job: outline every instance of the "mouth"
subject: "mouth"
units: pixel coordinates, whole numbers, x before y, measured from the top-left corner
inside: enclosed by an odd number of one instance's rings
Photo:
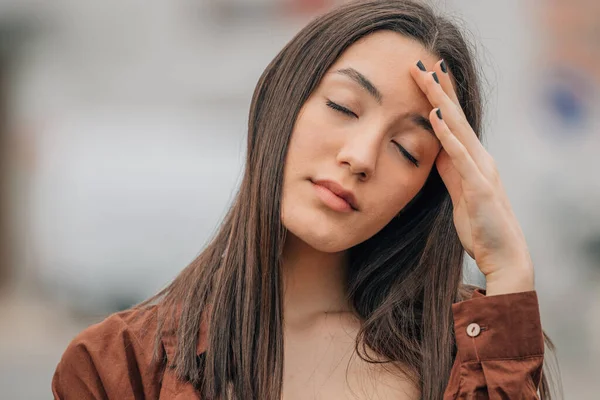
[[[353,193],[343,188],[341,185],[334,181],[328,180],[317,180],[315,181],[311,180],[315,189],[317,195],[324,204],[335,211],[350,213],[348,212],[358,211],[356,199]]]

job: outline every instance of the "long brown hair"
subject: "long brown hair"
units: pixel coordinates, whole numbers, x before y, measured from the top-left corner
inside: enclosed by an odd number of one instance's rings
[[[266,68],[255,89],[249,114],[247,152],[244,177],[234,202],[214,238],[202,252],[170,285],[145,303],[160,302],[159,333],[169,324],[176,330],[178,346],[172,364],[178,377],[195,385],[203,399],[280,399],[283,378],[282,280],[280,262],[286,233],[280,218],[284,162],[295,121],[302,106],[329,68],[346,49],[362,37],[379,30],[393,31],[417,41],[433,54],[444,59],[455,81],[458,98],[468,121],[480,137],[482,126],[482,108],[481,89],[472,49],[456,26],[448,20],[435,14],[428,6],[409,0],[372,0],[346,4],[316,19],[298,33]],[[363,323],[357,339],[356,349],[362,358],[375,363],[366,353],[366,346],[387,361],[402,363],[426,400],[442,399],[456,352],[451,305],[467,297],[469,290],[462,283],[463,250],[454,227],[451,201],[435,167],[420,193],[401,214],[373,237],[349,250],[347,293]],[[196,353],[201,318],[210,320],[206,351],[199,357]],[[544,373],[541,391],[543,398],[551,398]]]

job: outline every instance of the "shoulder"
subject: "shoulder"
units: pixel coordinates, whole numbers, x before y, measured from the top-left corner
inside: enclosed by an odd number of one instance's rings
[[[77,354],[84,350],[88,353],[101,356],[110,357],[120,353],[125,355],[133,350],[142,355],[149,355],[153,347],[148,345],[153,344],[156,328],[157,306],[151,306],[145,309],[132,309],[113,314],[96,324],[90,326],[78,334],[71,342],[65,352],[61,361],[68,360],[68,356]]]
[[[76,398],[103,398],[115,396],[126,399],[129,394],[134,395],[136,390],[145,392],[153,388],[141,388],[142,383],[160,373],[162,366],[160,361],[165,354],[155,354],[155,342],[157,313],[157,306],[150,306],[144,309],[132,309],[110,315],[102,321],[85,329],[72,340],[65,351],[56,369],[52,383],[52,387],[55,398],[65,399]]]

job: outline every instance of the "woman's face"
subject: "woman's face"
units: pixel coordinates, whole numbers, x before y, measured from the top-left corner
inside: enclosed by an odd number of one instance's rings
[[[427,118],[432,106],[410,75],[409,67],[420,59],[429,68],[439,60],[416,42],[391,31],[379,31],[364,38],[347,49],[327,72],[318,86],[301,109],[294,127],[285,164],[282,206],[282,222],[289,232],[314,248],[326,252],[343,251],[370,238],[388,224],[422,188],[433,166],[440,147]],[[324,181],[333,182],[355,196],[354,208],[333,193],[338,191]]]

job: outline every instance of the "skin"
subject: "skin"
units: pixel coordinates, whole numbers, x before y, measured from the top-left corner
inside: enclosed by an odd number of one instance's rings
[[[343,399],[348,398],[419,399],[419,390],[408,383],[400,370],[373,365],[351,356],[359,323],[345,299],[344,282],[347,249],[371,237],[392,220],[423,186],[432,168],[437,168],[448,189],[454,205],[454,221],[462,244],[486,276],[488,295],[533,290],[533,268],[523,235],[503,189],[493,160],[481,144],[465,119],[454,94],[451,77],[441,71],[439,59],[414,41],[392,32],[380,31],[366,37],[348,48],[330,69],[302,108],[294,127],[285,166],[281,218],[288,232],[283,252],[285,361],[283,399],[310,398]],[[354,192],[358,203],[358,211],[343,213],[330,209],[316,195],[311,179],[331,179]],[[344,72],[351,68],[360,73],[376,87],[380,96],[375,96]],[[418,60],[436,72],[440,83],[435,82],[431,71],[421,72],[416,65]],[[414,121],[411,114],[430,121],[430,129]],[[418,161],[418,167],[398,148],[398,144]],[[343,107],[355,115],[332,108],[328,101]],[[434,114],[439,107],[442,111],[443,121]]]

